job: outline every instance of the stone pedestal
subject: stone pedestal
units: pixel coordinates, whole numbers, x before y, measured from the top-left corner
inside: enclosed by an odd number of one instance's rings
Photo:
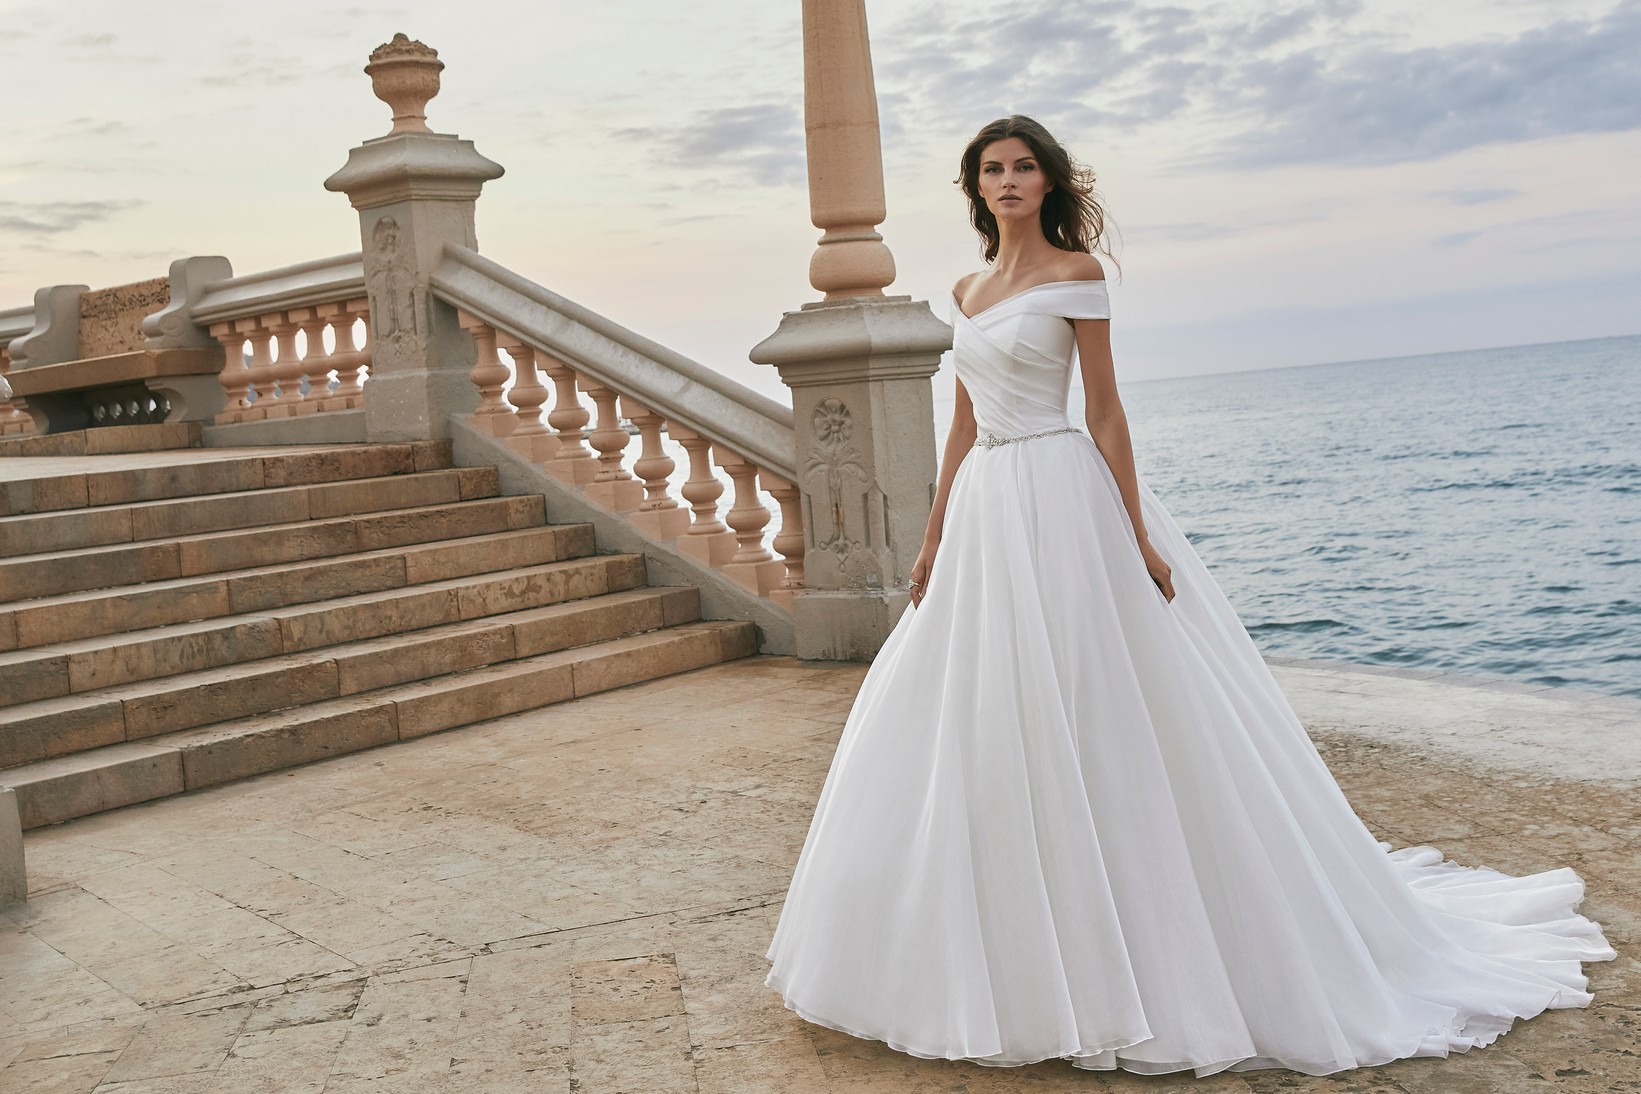
[[[926,302],[879,296],[816,302],[785,314],[778,330],[751,352],[752,361],[776,365],[793,396],[797,483],[803,495],[805,588],[792,600],[799,657],[820,659],[855,659],[873,656],[909,601],[905,582],[920,550],[933,498],[936,457],[930,380],[951,340],[951,329],[932,314]]]
[[[351,150],[347,166],[326,180],[326,188],[346,193],[359,213],[373,347],[371,373],[365,402],[367,435],[372,442],[443,438],[447,414],[468,414],[478,403],[478,395],[467,376],[476,358],[470,337],[461,329],[453,309],[432,297],[428,284],[448,241],[477,249],[473,206],[484,182],[501,176],[502,168],[476,152],[471,142],[450,135],[405,133],[377,139]]]
[[[351,150],[347,164],[324,182],[328,190],[346,193],[360,215],[363,260],[370,311],[373,356],[365,401],[367,437],[374,442],[441,438],[447,435],[447,415],[468,413],[478,405],[478,395],[467,375],[477,357],[470,337],[460,328],[454,309],[432,297],[428,283],[448,242],[477,249],[473,207],[484,183],[502,176],[503,168],[477,152],[471,141],[427,130],[424,106],[439,90],[437,52],[400,35],[373,53],[369,72],[378,96],[394,105],[394,131]]]
[[[15,793],[10,787],[0,787],[0,910],[26,902],[27,884],[22,831]]]

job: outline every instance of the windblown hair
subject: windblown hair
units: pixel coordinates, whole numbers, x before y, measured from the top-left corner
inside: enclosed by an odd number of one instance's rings
[[[996,219],[980,192],[982,150],[994,142],[1017,136],[1028,145],[1052,188],[1045,194],[1039,215],[1046,240],[1062,250],[1087,253],[1098,251],[1112,258],[1107,230],[1106,215],[1094,186],[1095,177],[1092,169],[1077,162],[1041,124],[1028,116],[1016,114],[986,124],[967,145],[961,157],[960,176],[956,181],[968,198],[972,225],[981,238],[984,261],[994,262],[999,248],[999,233]]]

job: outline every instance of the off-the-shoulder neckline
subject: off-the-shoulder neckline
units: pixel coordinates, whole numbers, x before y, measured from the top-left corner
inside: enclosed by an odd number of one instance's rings
[[[958,314],[971,321],[1002,305],[1037,289],[1061,285],[1084,284],[1105,286],[1105,278],[1089,278],[1043,282],[1028,287],[995,302],[971,316],[963,312],[955,292],[951,292],[951,297]]]

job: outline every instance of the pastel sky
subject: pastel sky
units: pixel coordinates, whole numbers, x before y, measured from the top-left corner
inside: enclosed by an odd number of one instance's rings
[[[927,300],[944,316],[949,285],[981,262],[954,179],[961,145],[983,122],[1012,111],[1035,115],[1093,168],[1122,238],[1113,330],[1120,376],[1130,379],[1641,332],[1641,0],[1375,0],[1371,2],[1023,0],[1007,4],[870,0],[869,11],[882,119],[889,216],[881,228],[898,261],[896,292]],[[816,297],[805,276],[814,240],[804,183],[800,10],[797,0],[372,2],[259,5],[178,0],[156,5],[80,0],[73,4],[0,4],[0,72],[7,74],[0,175],[0,308],[25,304],[42,284],[110,285],[160,275],[175,256],[224,253],[244,273],[358,249],[356,214],[321,184],[357,142],[386,132],[389,114],[360,70],[372,48],[400,30],[437,48],[448,68],[429,114],[434,129],[464,135],[508,171],[479,199],[478,242],[492,259],[768,393],[780,384],[745,355],[790,309]]]

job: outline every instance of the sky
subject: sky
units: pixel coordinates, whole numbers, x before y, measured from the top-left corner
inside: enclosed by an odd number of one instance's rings
[[[1042,120],[1095,174],[1120,240],[1111,282],[1118,375],[1124,381],[1641,332],[1641,0],[1351,0],[1146,3],[1109,0],[1021,0],[1008,4],[867,0],[883,136],[888,216],[880,228],[898,263],[894,292],[946,311],[951,283],[983,264],[955,178],[962,145],[986,121],[1016,111]],[[769,394],[782,393],[773,371],[746,358],[786,312],[818,297],[805,276],[818,231],[809,223],[804,169],[800,3],[745,0],[326,3],[292,0],[273,6],[177,0],[154,6],[101,0],[45,5],[1,2],[0,309],[26,304],[44,284],[113,285],[163,275],[174,257],[222,253],[241,274],[359,249],[356,213],[321,185],[359,142],[386,133],[390,117],[361,70],[373,48],[400,30],[440,50],[444,88],[427,110],[433,129],[464,136],[507,170],[478,200],[479,250],[529,278]]]

